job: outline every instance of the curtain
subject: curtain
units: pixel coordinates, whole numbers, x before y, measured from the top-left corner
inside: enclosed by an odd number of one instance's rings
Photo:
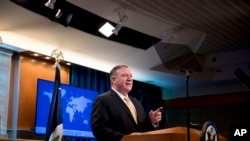
[[[99,94],[100,94],[109,90],[110,88],[109,74],[105,72],[103,72],[89,68],[84,67],[76,65],[72,65],[70,69],[70,85],[83,88],[94,90],[99,92]]]

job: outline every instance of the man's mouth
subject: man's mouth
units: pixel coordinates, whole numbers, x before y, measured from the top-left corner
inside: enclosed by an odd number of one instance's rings
[[[129,83],[126,83],[127,86],[131,86],[133,84]]]

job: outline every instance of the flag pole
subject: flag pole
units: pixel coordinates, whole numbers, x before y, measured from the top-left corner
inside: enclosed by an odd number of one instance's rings
[[[63,128],[62,111],[61,92],[60,83],[61,85],[60,78],[60,65],[59,63],[62,58],[63,60],[63,55],[61,51],[57,49],[52,51],[51,56],[55,58],[55,62],[54,66],[56,69],[55,78],[54,89],[51,102],[50,105],[50,110],[47,122],[46,130],[45,141],[62,141],[63,135]]]

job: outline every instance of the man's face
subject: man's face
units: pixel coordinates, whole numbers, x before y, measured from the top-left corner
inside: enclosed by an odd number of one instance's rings
[[[130,70],[129,69],[129,68],[124,67],[116,71],[116,75],[112,78],[113,86],[113,87],[121,93],[125,95],[128,94],[129,91],[131,91],[133,84],[132,74]]]

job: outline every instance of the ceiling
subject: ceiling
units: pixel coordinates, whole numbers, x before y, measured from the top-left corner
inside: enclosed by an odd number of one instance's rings
[[[49,56],[54,49],[60,49],[63,53],[66,61],[102,71],[107,72],[116,64],[127,64],[132,70],[134,79],[156,85],[164,88],[164,96],[168,98],[175,98],[185,96],[187,81],[191,96],[247,91],[250,90],[235,76],[235,70],[239,68],[248,76],[250,76],[250,42],[249,38],[250,32],[250,1],[240,0],[215,1],[203,0],[157,0],[153,1],[149,0],[66,0],[67,5],[64,10],[64,14],[74,14],[71,20],[67,25],[63,21],[53,19],[47,9],[43,4],[46,0],[35,1],[35,7],[32,0],[16,0],[21,6],[11,1],[0,1],[0,35],[2,42],[2,47],[11,47],[20,51],[27,51],[37,52]],[[108,38],[93,30],[106,20],[110,22],[114,25],[119,21],[119,11],[121,8],[128,18],[118,34]],[[87,14],[92,16],[82,16]]]

